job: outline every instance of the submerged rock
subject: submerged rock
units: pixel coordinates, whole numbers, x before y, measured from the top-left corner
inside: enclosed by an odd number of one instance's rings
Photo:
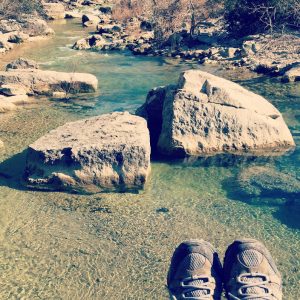
[[[269,167],[255,166],[244,169],[238,176],[237,179],[238,188],[239,187],[241,192],[247,196],[252,197],[269,196],[278,197],[286,197],[290,198],[294,196],[300,197],[300,180],[289,174],[286,174]]]
[[[150,143],[147,125],[144,119],[127,113],[108,114],[66,124],[50,132],[29,146],[25,174],[25,180],[30,186],[54,190],[69,190],[91,192],[115,191],[120,192],[137,190],[143,188],[150,172]]]
[[[249,91],[235,83],[202,71],[192,70],[182,73],[176,88],[166,87],[164,92],[160,89],[153,97],[157,100],[146,101],[143,109],[148,111],[156,101],[163,110],[156,112],[155,120],[153,115],[148,113],[148,125],[154,136],[159,135],[157,146],[159,153],[171,156],[201,155],[215,153],[261,151],[263,155],[264,151],[285,150],[295,146],[292,136],[279,111],[263,97]],[[154,132],[153,125],[156,128]]]
[[[6,66],[6,70],[8,71],[10,69],[39,69],[39,66],[35,61],[21,57],[13,61]]]
[[[2,85],[13,84],[18,85],[23,88],[27,90],[29,95],[51,95],[55,92],[65,92],[70,94],[79,93],[93,92],[97,90],[98,82],[97,78],[93,74],[77,73],[69,73],[50,71],[46,71],[34,69],[10,69],[4,73],[4,71],[0,72],[0,81]]]

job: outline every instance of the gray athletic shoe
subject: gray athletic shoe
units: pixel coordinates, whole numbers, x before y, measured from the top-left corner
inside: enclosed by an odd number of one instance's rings
[[[172,258],[167,280],[167,283],[171,299],[176,300],[211,300],[220,299],[222,290],[221,265],[218,255],[211,244],[202,240],[191,240],[181,243],[176,249]]]
[[[228,248],[225,255],[223,270],[224,270],[224,285],[228,299],[241,300],[282,300],[282,285],[281,276],[270,253],[262,243],[253,239],[243,239],[233,242]]]

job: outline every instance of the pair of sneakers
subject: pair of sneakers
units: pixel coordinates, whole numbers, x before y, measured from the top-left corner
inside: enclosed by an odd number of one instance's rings
[[[172,258],[167,280],[168,289],[172,300],[220,300],[224,286],[227,300],[282,300],[282,283],[281,276],[270,253],[262,243],[253,239],[244,239],[234,241],[227,249],[224,260],[224,265],[222,266],[215,248],[208,242],[201,240],[191,240],[181,243],[176,249]]]

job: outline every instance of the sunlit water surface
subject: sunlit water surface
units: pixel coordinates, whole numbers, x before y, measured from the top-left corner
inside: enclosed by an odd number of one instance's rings
[[[44,69],[65,71],[87,72],[97,75],[100,85],[100,91],[94,95],[79,97],[64,102],[50,99],[38,99],[34,104],[25,107],[16,113],[0,116],[0,137],[7,145],[0,153],[0,299],[167,299],[165,279],[170,257],[176,244],[186,238],[203,238],[215,244],[222,258],[228,244],[238,237],[252,237],[262,240],[270,249],[283,275],[285,299],[299,299],[300,237],[299,198],[296,203],[286,204],[286,199],[280,199],[275,193],[267,198],[249,199],[236,196],[234,191],[236,174],[250,166],[263,165],[299,177],[299,150],[277,158],[255,158],[241,159],[225,158],[178,162],[153,162],[151,179],[145,191],[139,194],[119,194],[75,195],[63,193],[28,191],[18,183],[24,164],[24,151],[29,144],[50,130],[68,121],[108,112],[128,110],[132,112],[143,103],[148,90],[153,87],[175,82],[183,69],[200,68],[239,82],[250,89],[266,97],[281,110],[298,145],[300,141],[300,84],[282,85],[278,79],[268,79],[239,71],[228,71],[159,58],[135,57],[129,54],[74,51],[69,48],[73,42],[86,34],[76,22],[51,24],[57,33],[54,38],[23,45],[8,55],[1,57],[0,67],[20,55],[37,60]]]

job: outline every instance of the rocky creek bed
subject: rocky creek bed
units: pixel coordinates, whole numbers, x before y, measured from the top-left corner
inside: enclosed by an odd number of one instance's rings
[[[153,161],[151,178],[144,192],[139,194],[113,194],[77,195],[65,193],[26,190],[19,182],[24,165],[27,147],[47,132],[67,122],[112,112],[128,110],[132,113],[145,102],[147,93],[152,87],[176,83],[180,72],[192,68],[198,68],[235,81],[270,100],[281,112],[291,131],[296,144],[300,143],[299,96],[300,92],[298,83],[283,85],[280,80],[254,76],[248,73],[223,71],[215,67],[176,62],[167,59],[148,57],[134,57],[129,52],[104,54],[71,50],[71,45],[84,34],[77,21],[64,24],[51,24],[57,34],[53,39],[19,47],[1,59],[1,67],[21,55],[35,60],[46,70],[90,73],[96,75],[100,83],[101,90],[90,96],[79,95],[63,101],[49,98],[38,98],[34,103],[15,113],[0,115],[0,134],[5,146],[0,152],[0,208],[0,236],[1,242],[0,261],[1,267],[0,276],[3,287],[0,292],[1,298],[91,299],[106,298],[122,299],[126,295],[131,299],[147,298],[162,299],[168,297],[164,287],[165,277],[170,255],[175,245],[184,238],[201,237],[217,245],[222,255],[228,243],[239,236],[250,236],[263,240],[274,255],[284,278],[285,299],[296,299],[298,294],[300,237],[299,210],[299,194],[299,149],[281,156],[267,157],[220,155],[198,159]],[[281,181],[273,181],[281,175]]]

